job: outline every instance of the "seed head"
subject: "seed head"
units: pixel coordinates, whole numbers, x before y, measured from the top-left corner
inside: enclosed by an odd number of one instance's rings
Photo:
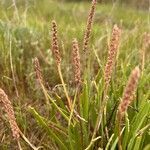
[[[114,65],[115,65],[115,61],[119,45],[120,38],[121,34],[121,30],[119,29],[117,25],[114,25],[113,29],[110,43],[109,48],[108,56],[107,61],[105,68],[105,73],[104,71],[105,75],[104,74],[105,82],[105,87],[108,87],[111,77]]]
[[[134,94],[137,88],[138,80],[139,82],[140,72],[139,67],[137,67],[132,71],[127,84],[123,94],[122,100],[119,106],[119,115],[122,117],[126,111],[128,107],[132,101],[134,96]]]
[[[78,43],[76,39],[74,39],[73,41],[72,54],[73,62],[74,70],[75,82],[78,86],[81,82],[81,66],[80,61],[79,48]]]
[[[4,109],[4,110],[6,113],[9,121],[13,136],[16,140],[18,140],[20,136],[20,131],[18,126],[16,122],[16,118],[15,117],[13,108],[11,103],[8,98],[8,97],[2,89],[0,87],[0,103]]]
[[[87,22],[86,29],[84,36],[83,46],[83,50],[85,57],[85,63],[87,63],[87,60],[88,56],[87,58],[88,49],[87,51],[89,42],[92,26],[94,17],[96,6],[97,0],[93,0],[92,3],[92,4],[89,14]]]
[[[36,77],[39,82],[43,82],[43,77],[42,76],[41,69],[38,58],[35,58],[34,61],[34,68],[36,75]]]
[[[59,50],[58,42],[57,29],[57,25],[55,21],[52,21],[52,51],[55,57],[55,58],[57,65],[60,65],[61,61],[61,58]]]

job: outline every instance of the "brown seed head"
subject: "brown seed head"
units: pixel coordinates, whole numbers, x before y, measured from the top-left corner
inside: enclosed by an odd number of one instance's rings
[[[139,67],[137,67],[132,71],[127,84],[123,94],[122,100],[119,106],[119,115],[122,117],[126,111],[131,102],[132,102],[134,94],[137,88],[138,80],[139,82],[140,72]]]
[[[114,25],[113,29],[110,43],[109,48],[108,56],[107,61],[105,68],[105,73],[104,71],[105,75],[104,74],[105,82],[105,87],[108,87],[111,77],[111,75],[113,70],[114,64],[115,66],[115,61],[119,45],[120,38],[121,34],[121,30],[119,29],[117,25]]]
[[[17,140],[19,139],[20,135],[20,131],[18,126],[16,122],[16,117],[15,119],[14,111],[12,105],[4,91],[1,89],[0,90],[0,103],[4,109],[5,113],[6,112],[10,125],[13,135],[13,137]]]
[[[74,39],[73,42],[72,52],[73,62],[74,70],[75,82],[78,86],[81,82],[81,68],[80,61],[79,48],[78,43],[76,39]]]
[[[92,4],[89,14],[88,18],[87,23],[86,29],[84,37],[83,50],[84,53],[87,53],[87,50],[90,37],[92,26],[94,16],[96,7],[97,0],[93,0],[92,3]]]
[[[55,21],[52,21],[52,51],[55,57],[55,58],[57,65],[60,65],[61,61],[61,58],[59,50],[58,42],[57,29],[57,25]]]
[[[41,82],[43,82],[43,77],[42,76],[41,69],[38,58],[35,58],[34,61],[34,68],[36,75],[37,80]]]

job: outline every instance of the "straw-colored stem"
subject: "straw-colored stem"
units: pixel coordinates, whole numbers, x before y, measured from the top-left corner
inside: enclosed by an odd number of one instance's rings
[[[15,17],[16,15],[18,22],[19,20],[19,14],[18,9],[16,4],[16,0],[12,0],[15,11]]]
[[[121,150],[122,150],[121,136],[121,117],[119,113],[118,115],[118,119],[117,117],[118,121],[117,120],[118,127],[118,149]]]
[[[20,130],[20,134],[21,136],[28,145],[34,150],[38,150],[39,149],[35,147],[27,138]]]
[[[58,71],[62,84],[64,91],[65,94],[67,99],[68,105],[68,107],[71,111],[72,107],[72,103],[67,90],[64,80],[62,74],[60,65],[56,66],[58,67]]]
[[[62,75],[61,68],[61,58],[59,49],[58,40],[57,29],[57,25],[55,21],[53,19],[52,24],[52,51],[54,55],[57,66],[58,71],[60,79],[62,83],[64,91],[65,94],[67,99],[68,105],[69,110],[71,110],[72,106],[71,100],[68,93],[64,80]]]
[[[17,87],[15,75],[14,70],[12,56],[12,40],[10,36],[10,46],[9,50],[10,56],[10,65],[12,76],[14,86],[17,98],[18,96],[19,98],[19,93]]]

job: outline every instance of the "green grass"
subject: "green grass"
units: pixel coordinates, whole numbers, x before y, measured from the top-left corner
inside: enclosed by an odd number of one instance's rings
[[[90,73],[88,73],[88,80],[84,81],[82,94],[76,97],[75,90],[71,83],[74,79],[71,62],[71,45],[73,38],[77,38],[79,42],[81,59],[83,55],[82,50],[83,37],[90,4],[85,2],[73,3],[57,2],[49,0],[23,1],[25,0],[18,1],[17,5],[19,17],[18,21],[12,1],[0,1],[0,87],[4,89],[13,103],[17,119],[17,122],[21,130],[36,147],[42,146],[44,150],[47,149],[65,149],[78,150],[86,148],[90,143],[91,138],[95,125],[103,90],[103,72],[107,57],[107,45],[110,38],[112,26],[117,23],[123,30],[116,67],[112,77],[111,84],[108,94],[109,99],[107,105],[107,115],[106,124],[109,129],[109,139],[105,139],[104,128],[105,124],[103,120],[97,135],[98,139],[92,145],[91,149],[98,149],[98,147],[110,149],[117,149],[117,138],[116,113],[118,104],[122,96],[123,90],[127,82],[130,73],[135,66],[139,65],[139,50],[142,44],[142,36],[144,32],[150,32],[150,16],[148,11],[140,10],[135,10],[130,8],[122,7],[117,4],[111,5],[105,5],[97,4],[96,13],[93,26],[89,49],[90,53]],[[140,149],[148,150],[150,147],[150,135],[149,130],[150,118],[150,91],[149,93],[150,85],[150,54],[147,49],[146,56],[145,69],[141,77],[136,94],[136,99],[132,105],[128,110],[128,114],[124,120],[122,140],[124,150],[128,145],[128,150],[142,150]],[[58,31],[61,54],[63,58],[62,65],[62,71],[69,94],[75,102],[80,98],[80,114],[87,122],[81,121],[81,123],[73,116],[69,113],[65,106],[66,100],[62,86],[54,87],[61,83],[52,54],[50,50],[51,46],[50,39],[50,23],[54,18],[58,25]],[[0,124],[0,149],[5,150],[14,148],[14,144],[8,122],[5,115],[1,115],[2,120]],[[42,71],[47,86],[42,89],[36,82],[33,64],[33,58],[38,57],[41,65]],[[23,149],[30,149],[28,145],[21,139],[21,145]],[[16,96],[16,88],[18,91],[19,97]],[[48,99],[49,104],[45,103]],[[83,135],[83,140],[81,134],[81,130]]]

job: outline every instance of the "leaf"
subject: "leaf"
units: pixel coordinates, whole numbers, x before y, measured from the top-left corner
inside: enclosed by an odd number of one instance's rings
[[[113,142],[110,150],[116,150],[116,147],[119,139],[118,138],[117,136],[114,140],[114,142]],[[123,132],[125,128],[123,128],[121,132],[121,136]]]
[[[87,82],[86,82],[83,88],[83,92],[81,96],[81,104],[82,102],[81,111],[83,112],[81,112],[83,116],[82,117],[86,120],[88,120],[88,116],[89,106],[89,91],[88,93],[89,89],[89,86],[88,88]]]
[[[150,150],[150,144],[146,146],[143,150]]]
[[[67,148],[60,138],[49,128],[48,124],[45,119],[38,114],[35,110],[34,108],[30,107],[29,108],[29,109],[32,114],[33,115],[40,126],[45,129],[45,130],[48,134],[51,139],[55,141],[59,146],[60,144],[61,149],[66,150],[67,150]]]
[[[89,92],[89,86],[88,88],[87,82],[86,82],[83,88],[83,92],[80,98],[81,103],[80,104],[80,111],[81,117],[82,117],[86,120],[88,120],[89,112],[89,94],[88,90]],[[88,145],[89,136],[88,135],[88,124],[87,122],[83,122],[82,120],[82,129],[84,140],[83,138],[85,145]]]
[[[126,121],[125,124],[125,130],[123,138],[123,144],[122,142],[123,149],[126,149],[128,143],[128,139],[130,131],[130,126],[128,116],[126,112],[125,121]]]
[[[114,136],[114,134],[112,134],[111,137],[110,137],[105,149],[106,150],[108,150],[111,142]]]
[[[128,145],[128,150],[132,150],[134,145],[135,139],[137,135],[138,130],[140,129],[144,122],[146,118],[149,113],[150,109],[150,103],[149,102],[145,103],[145,104],[142,109],[135,117],[133,120],[133,122],[131,122],[130,138],[131,138]]]
[[[140,150],[140,145],[142,138],[142,136],[140,136],[136,138],[135,144],[133,150]]]

